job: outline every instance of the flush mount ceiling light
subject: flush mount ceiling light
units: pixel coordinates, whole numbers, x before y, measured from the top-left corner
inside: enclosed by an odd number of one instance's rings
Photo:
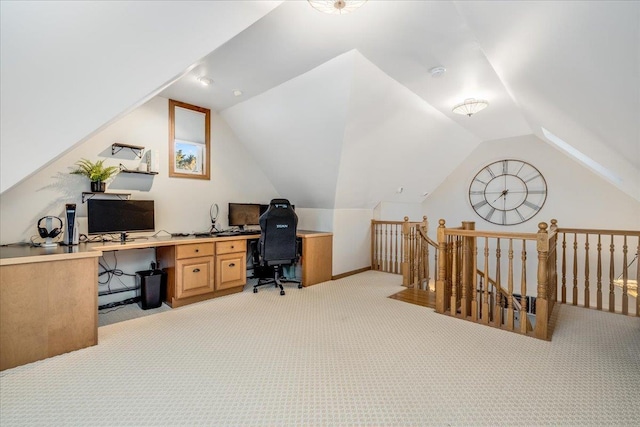
[[[207,77],[203,76],[202,76],[197,79],[201,84],[205,86],[209,86],[213,84],[213,80]]]
[[[484,100],[478,100],[474,98],[470,98],[459,104],[453,107],[452,111],[457,114],[466,115],[470,117],[474,114],[484,109],[489,105],[488,101]]]
[[[329,14],[347,14],[362,6],[368,0],[308,0],[309,4],[314,8],[322,12]]]

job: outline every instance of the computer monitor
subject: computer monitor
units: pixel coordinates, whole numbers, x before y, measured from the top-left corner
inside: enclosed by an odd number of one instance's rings
[[[252,225],[259,225],[259,219],[261,212],[259,204],[237,203],[229,203],[229,226],[238,226],[243,230],[245,226]]]
[[[88,225],[88,234],[102,234],[155,231],[154,204],[154,200],[113,200],[91,199],[87,201]]]

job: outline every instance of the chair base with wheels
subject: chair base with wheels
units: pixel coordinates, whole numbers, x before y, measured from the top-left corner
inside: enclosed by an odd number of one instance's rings
[[[272,266],[274,273],[274,277],[263,278],[259,278],[258,283],[254,285],[253,289],[253,293],[257,293],[258,291],[257,287],[261,286],[273,284],[276,288],[279,287],[280,289],[280,295],[285,295],[285,292],[282,283],[297,283],[300,290],[303,287],[300,281],[286,278],[286,277],[280,275],[280,264]]]

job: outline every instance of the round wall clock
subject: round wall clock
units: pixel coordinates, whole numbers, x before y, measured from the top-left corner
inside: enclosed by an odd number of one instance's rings
[[[506,159],[491,163],[480,170],[472,180],[469,189],[469,200],[475,212],[484,219],[489,222],[500,225],[513,225],[523,223],[537,214],[545,203],[547,192],[546,182],[539,170],[527,162],[511,159]]]

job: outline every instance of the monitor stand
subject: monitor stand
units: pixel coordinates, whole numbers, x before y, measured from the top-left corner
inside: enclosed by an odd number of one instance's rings
[[[40,246],[44,248],[50,248],[57,247],[58,245],[58,243],[51,240],[53,239],[48,237],[44,240],[46,241],[42,243],[41,244]]]

